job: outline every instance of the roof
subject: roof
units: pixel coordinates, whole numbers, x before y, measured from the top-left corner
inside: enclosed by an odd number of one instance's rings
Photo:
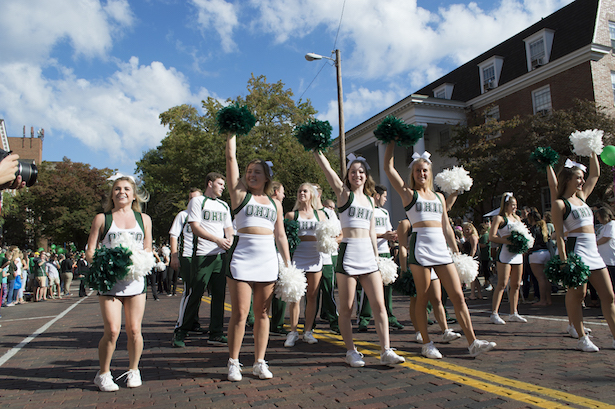
[[[550,62],[554,61],[567,55],[574,51],[592,43],[595,25],[598,12],[599,0],[576,0],[505,41],[501,43],[428,85],[417,91],[416,94],[433,95],[433,90],[445,83],[450,83],[455,85],[451,99],[466,102],[480,95],[481,90],[478,64],[494,56],[504,57],[498,87],[521,76],[528,73],[524,39],[545,28],[553,30],[554,34]]]

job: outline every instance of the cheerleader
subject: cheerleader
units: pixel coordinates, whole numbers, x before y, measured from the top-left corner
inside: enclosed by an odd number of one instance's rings
[[[351,367],[364,367],[363,355],[356,350],[352,336],[351,318],[356,290],[356,280],[358,279],[370,302],[374,316],[375,325],[382,351],[380,356],[381,364],[395,364],[405,362],[404,358],[399,356],[390,348],[388,319],[384,300],[383,283],[376,261],[377,251],[373,203],[370,196],[374,194],[375,183],[369,174],[366,159],[360,158],[349,161],[343,182],[331,167],[325,156],[320,152],[315,151],[314,154],[317,162],[323,171],[336,196],[343,236],[335,271],[338,285],[339,302],[339,328],[347,350],[346,361]]]
[[[552,304],[551,295],[551,283],[546,277],[544,270],[545,265],[549,260],[551,256],[547,244],[550,239],[546,222],[542,218],[537,209],[533,207],[528,214],[527,218],[530,225],[530,231],[534,238],[534,245],[529,252],[529,259],[530,267],[539,284],[540,301],[533,304],[535,306],[549,306]]]
[[[431,268],[435,271],[453,304],[458,321],[467,339],[471,356],[477,356],[496,347],[495,343],[476,339],[469,313],[463,294],[460,280],[447,247],[447,243],[455,254],[459,252],[448,217],[445,201],[442,195],[433,191],[433,174],[428,151],[421,155],[415,152],[410,166],[411,172],[408,183],[404,182],[394,166],[394,144],[388,144],[385,152],[384,169],[393,187],[400,195],[413,230],[408,252],[413,256],[409,261],[417,292],[416,325],[421,333],[423,340],[422,355],[431,358],[442,358],[441,354],[430,340],[427,328],[427,317],[424,313],[428,300],[428,291],[431,281]]]
[[[231,298],[232,309],[228,332],[229,359],[228,364],[228,381],[240,381],[242,377],[239,355],[245,331],[246,320],[249,312],[252,298],[255,319],[253,328],[254,338],[255,362],[253,366],[253,374],[261,379],[271,379],[273,375],[264,360],[269,336],[269,321],[268,312],[271,302],[275,283],[278,277],[278,257],[276,251],[276,245],[286,266],[291,265],[287,239],[284,228],[282,207],[279,201],[268,196],[272,193],[272,183],[270,167],[266,162],[258,159],[253,160],[247,165],[244,177],[240,177],[236,153],[236,136],[229,133],[227,137],[226,150],[226,166],[228,187],[237,230],[232,246],[227,253],[227,281]]]
[[[146,301],[146,284],[143,278],[118,281],[109,291],[99,295],[98,299],[104,324],[104,334],[98,346],[100,368],[93,382],[104,392],[116,391],[120,388],[114,381],[110,371],[111,360],[121,328],[123,306],[129,357],[129,370],[119,378],[126,376],[127,387],[132,388],[143,385],[138,367],[143,348],[143,338],[141,332],[141,327]],[[121,176],[115,179],[104,207],[105,213],[98,214],[93,221],[87,245],[86,258],[89,263],[93,262],[94,253],[99,243],[106,247],[111,248],[111,238],[121,233],[128,233],[148,252],[152,252],[151,218],[141,212],[141,205],[145,198],[137,194],[134,177]]]
[[[552,194],[556,191],[558,199],[554,201],[552,210],[553,222],[555,229],[558,253],[562,262],[566,262],[568,254],[572,252],[581,258],[582,262],[589,267],[591,273],[589,280],[598,293],[600,299],[602,312],[614,337],[612,345],[615,349],[615,308],[613,287],[605,263],[598,252],[594,227],[593,213],[585,201],[592,192],[599,178],[600,170],[597,155],[593,152],[590,159],[590,167],[589,174],[586,181],[584,175],[586,166],[567,160],[564,167],[556,177],[552,167],[547,168],[549,184]],[[585,297],[587,284],[574,288],[568,288],[565,299],[568,317],[578,337],[577,349],[586,352],[596,352],[600,349],[591,341],[583,324],[583,310],[582,303]],[[564,228],[568,235],[565,243],[564,239]],[[573,333],[569,328],[569,333]]]
[[[497,261],[496,265],[498,277],[497,285],[493,292],[492,301],[492,313],[489,320],[494,324],[501,325],[507,324],[498,314],[499,309],[505,288],[509,284],[509,293],[510,314],[507,321],[514,322],[527,323],[526,319],[518,314],[518,310],[519,290],[523,274],[523,254],[511,253],[507,246],[511,244],[508,238],[511,234],[512,230],[517,223],[523,223],[516,213],[517,207],[517,200],[510,191],[502,195],[499,215],[494,216],[489,234],[489,241],[500,244],[501,245],[497,255]]]
[[[285,218],[299,222],[299,229],[298,234],[300,242],[293,254],[292,259],[298,269],[303,270],[306,274],[307,283],[305,315],[303,341],[309,344],[314,344],[319,341],[313,336],[312,330],[317,308],[317,299],[322,272],[322,259],[317,246],[315,231],[318,223],[327,218],[323,210],[317,210],[317,193],[312,184],[304,183],[298,187],[297,198],[293,211],[286,214]],[[284,346],[292,347],[299,338],[297,327],[299,319],[300,307],[299,302],[289,303],[291,330],[288,334]]]

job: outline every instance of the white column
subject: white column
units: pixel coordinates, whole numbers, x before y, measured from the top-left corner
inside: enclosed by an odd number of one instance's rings
[[[425,136],[423,136],[414,146],[414,152],[419,152],[417,153],[421,154],[426,150],[425,143]],[[413,125],[418,126],[423,126],[425,133],[427,130],[428,123],[416,123]]]
[[[377,146],[378,150],[378,158],[379,180],[379,184],[380,184],[386,187],[389,196],[395,192],[392,192],[392,187],[388,178],[384,170],[384,158],[386,147],[381,141],[376,141],[375,145]],[[392,201],[389,199],[384,207],[387,210],[391,213],[392,207]]]

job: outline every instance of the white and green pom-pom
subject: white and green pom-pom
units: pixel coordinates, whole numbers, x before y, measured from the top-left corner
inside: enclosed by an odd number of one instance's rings
[[[511,235],[506,238],[512,243],[507,245],[510,252],[516,254],[522,254],[526,252],[533,247],[534,243],[534,238],[527,227],[521,222],[517,222],[510,225]]]
[[[461,194],[465,191],[469,191],[473,183],[473,179],[469,176],[469,172],[462,167],[453,166],[453,168],[444,170],[437,174],[433,181],[444,193],[450,194],[457,192]]]
[[[474,281],[478,275],[479,269],[479,262],[470,256],[462,253],[452,254],[453,261],[459,275],[461,282],[468,285]]]
[[[588,157],[593,153],[600,155],[603,149],[603,137],[604,133],[602,130],[594,129],[593,130],[577,131],[573,132],[570,136],[570,140],[573,145],[573,150],[575,154]]]
[[[377,259],[377,264],[381,274],[383,283],[385,285],[390,285],[395,282],[398,276],[398,268],[397,264],[393,260],[393,258],[379,257]]]
[[[287,267],[284,263],[279,263],[279,270],[278,279],[275,286],[275,295],[284,302],[299,302],[305,293],[307,288],[307,281],[304,272],[296,267],[294,263]]]
[[[148,275],[149,275],[156,264],[156,260],[152,253],[143,250],[141,244],[136,241],[133,235],[125,233],[121,233],[111,240],[111,245],[114,247],[121,246],[129,249],[132,253],[130,257],[133,264],[129,266],[129,270],[125,279],[135,279],[139,280]]]
[[[322,221],[318,223],[315,231],[317,242],[317,248],[319,252],[323,253],[330,254],[336,251],[338,247],[337,238],[341,232],[340,224],[333,220],[328,219]]]

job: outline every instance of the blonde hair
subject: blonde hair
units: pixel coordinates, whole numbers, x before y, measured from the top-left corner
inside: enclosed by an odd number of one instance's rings
[[[477,236],[477,237],[479,236],[477,230],[474,225],[470,222],[466,222],[462,224],[462,228],[469,227],[471,231],[471,235]]]
[[[370,174],[365,162],[361,160],[354,160],[348,165],[346,173],[343,181],[345,186],[351,189],[351,186],[349,180],[349,170],[355,163],[359,163],[364,170],[366,177],[366,181],[364,185],[364,194],[369,196],[373,196],[375,192],[375,188],[376,184]]]
[[[576,171],[580,171],[584,174],[583,170],[576,166],[570,167],[572,168],[563,167],[561,171],[557,174],[558,187],[557,192],[558,198],[561,198],[565,192],[568,182],[576,175]]]
[[[309,202],[310,206],[315,210],[317,209],[317,191],[313,184],[306,182],[305,182],[301,184],[297,190],[297,198],[294,206],[292,210],[294,211],[299,209],[299,202],[298,195],[302,187],[307,187],[307,189],[310,193],[310,197]]]
[[[266,179],[265,185],[263,190],[266,195],[271,196],[273,195],[273,181],[269,166],[264,160],[260,159],[253,159],[246,166],[244,175],[241,179],[243,183],[247,190],[249,190],[247,181],[246,176],[248,169],[251,165],[256,164],[261,165]]]
[[[135,198],[132,203],[132,210],[138,212],[142,212],[142,205],[149,201],[149,196],[148,192],[143,189],[142,191],[139,191],[133,178],[126,176],[122,176],[114,181],[106,198],[103,207],[104,212],[110,212],[114,207],[113,196],[113,192],[117,184],[121,181],[127,181],[131,186],[133,190]]]
[[[506,215],[506,211],[505,210],[508,203],[514,198],[516,202],[516,198],[513,193],[509,196],[507,196],[507,193],[502,194],[499,215],[500,216],[504,217]]]
[[[415,159],[411,164],[411,170],[408,183],[411,189],[415,190],[414,170],[416,165],[423,163],[427,163],[429,170],[429,175],[426,183],[428,188],[434,192],[433,181],[433,173],[432,166],[431,162],[423,158]]]

